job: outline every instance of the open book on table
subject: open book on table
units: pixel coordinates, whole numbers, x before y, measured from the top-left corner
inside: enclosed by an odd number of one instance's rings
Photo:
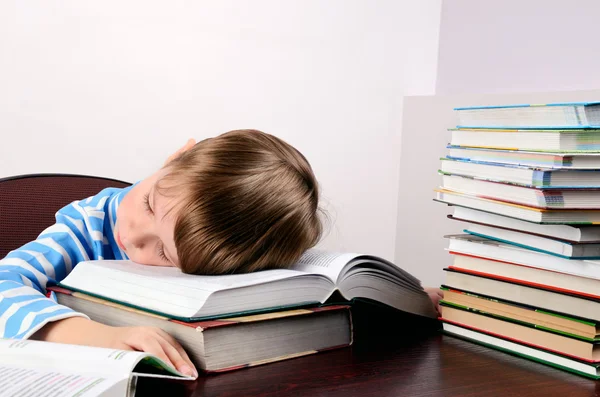
[[[93,347],[26,340],[0,339],[0,395],[7,396],[26,395],[30,396],[47,395],[66,395],[82,397],[103,396],[134,396],[138,377],[153,377],[184,380],[195,379],[181,374],[158,358],[148,353]]]
[[[316,250],[308,250],[291,269],[266,270],[252,273],[217,276],[201,276],[184,274],[178,268],[145,266],[128,261],[89,261],[79,263],[59,286],[183,321],[196,321],[230,315],[234,316],[256,312],[280,310],[285,308],[326,303],[336,290],[349,302],[358,297],[379,302],[402,311],[432,318],[436,317],[435,309],[419,280],[394,264],[378,257],[348,253],[337,254]]]

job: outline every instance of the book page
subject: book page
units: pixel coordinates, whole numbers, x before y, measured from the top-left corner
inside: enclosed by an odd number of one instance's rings
[[[217,276],[206,276],[183,274],[179,268],[146,266],[127,261],[91,261],[79,263],[73,271],[59,284],[66,287],[100,296],[178,317],[193,317],[199,311],[213,292],[263,284],[305,275],[300,272],[292,270],[270,270],[252,273]]]
[[[305,252],[300,259],[291,269],[313,274],[320,274],[325,276],[335,283],[337,283],[338,277],[344,267],[353,259],[360,255],[352,253],[341,253],[343,254],[329,252],[315,249],[312,249]]]
[[[53,370],[32,368],[27,366],[9,365],[0,364],[0,396],[39,397],[83,397],[106,396],[108,391],[115,396],[127,396],[128,378],[109,378],[95,375],[64,372],[59,368]]]
[[[128,377],[130,373],[138,362],[149,354],[141,352],[117,350],[113,349],[65,344],[28,340],[0,339],[0,365],[9,365],[17,363],[25,364],[30,363],[41,369],[45,368],[50,369],[59,368],[68,372],[102,374],[106,375],[115,374]]]

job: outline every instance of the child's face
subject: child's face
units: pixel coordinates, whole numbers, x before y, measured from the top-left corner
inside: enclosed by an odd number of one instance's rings
[[[142,264],[156,266],[180,266],[174,241],[175,211],[168,212],[173,206],[173,200],[160,194],[156,188],[156,184],[167,171],[162,169],[140,182],[129,191],[120,203],[117,212],[117,220],[114,230],[115,239],[120,247],[129,257],[132,261]]]

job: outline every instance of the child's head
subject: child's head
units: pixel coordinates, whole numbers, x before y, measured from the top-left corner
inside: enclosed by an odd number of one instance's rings
[[[302,154],[285,142],[273,136],[254,130],[236,130],[186,147],[158,172],[136,185],[121,202],[117,215],[116,239],[132,260],[149,265],[178,266],[186,273],[217,274],[254,271],[262,269],[287,267],[299,258],[303,251],[315,245],[320,237],[322,228],[319,216],[317,182],[309,164]]]

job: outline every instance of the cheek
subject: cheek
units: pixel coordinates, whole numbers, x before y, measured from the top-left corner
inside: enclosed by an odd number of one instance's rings
[[[133,206],[132,200],[131,193],[127,195],[126,195],[121,202],[117,210],[117,219],[121,221],[122,222],[131,214]]]

